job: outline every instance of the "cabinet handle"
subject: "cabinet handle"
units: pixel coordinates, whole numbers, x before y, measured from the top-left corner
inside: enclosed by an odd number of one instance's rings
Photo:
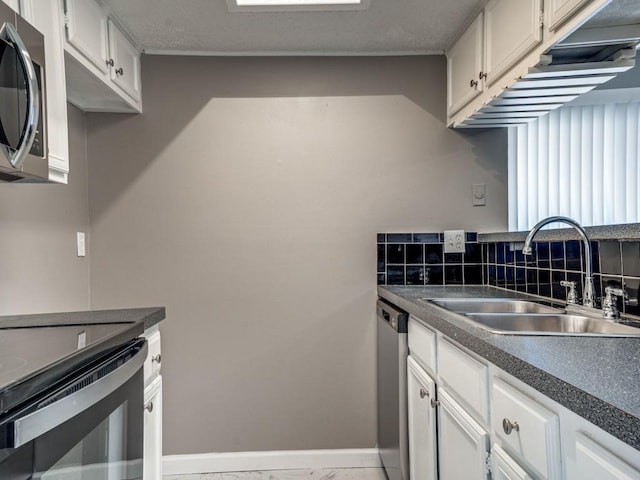
[[[440,401],[436,400],[433,397],[430,401],[430,404],[432,408],[435,408],[440,405]]]
[[[159,364],[161,363],[161,354],[157,354],[151,358],[152,363],[155,362]]]
[[[505,434],[510,435],[513,430],[514,430],[519,433],[519,424],[516,422],[511,422],[508,418],[504,418],[502,423]]]
[[[425,390],[421,388],[420,391],[420,398],[423,399],[426,397],[429,397],[429,393],[425,391]]]
[[[124,73],[124,71],[122,67],[119,68],[115,70],[116,75],[123,75]]]
[[[144,409],[148,411],[148,412],[152,412],[154,407],[153,406],[153,402],[148,402],[144,407]]]
[[[487,77],[487,73],[485,72],[480,71],[479,74],[479,78],[480,80],[488,78]]]
[[[109,66],[113,67],[114,65],[114,60],[112,59],[110,59],[106,61],[107,66]]]
[[[473,80],[470,81],[470,87],[474,88],[478,86],[478,82],[479,81],[471,79]]]

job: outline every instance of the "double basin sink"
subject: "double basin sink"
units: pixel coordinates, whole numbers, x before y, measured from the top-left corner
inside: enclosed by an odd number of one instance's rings
[[[478,326],[493,333],[516,335],[559,335],[580,336],[584,335],[599,336],[628,337],[640,336],[640,328],[585,315],[569,313],[562,309],[551,307],[537,302],[505,298],[429,298],[423,299],[439,306],[463,315]]]

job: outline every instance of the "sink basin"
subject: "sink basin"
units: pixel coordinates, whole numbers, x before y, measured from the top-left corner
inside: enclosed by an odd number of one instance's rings
[[[504,334],[535,335],[570,335],[619,336],[627,337],[634,336],[640,336],[640,328],[586,316],[567,314],[548,314],[470,313],[465,316],[480,326],[494,333]]]
[[[534,302],[504,298],[448,298],[446,299],[424,299],[457,313],[522,313],[526,314],[533,313],[553,313],[558,314],[560,310]]]

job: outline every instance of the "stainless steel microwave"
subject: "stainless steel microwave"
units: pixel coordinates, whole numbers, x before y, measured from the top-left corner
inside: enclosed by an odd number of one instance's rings
[[[33,181],[48,179],[48,169],[45,100],[45,52],[43,35],[0,0],[0,181]]]

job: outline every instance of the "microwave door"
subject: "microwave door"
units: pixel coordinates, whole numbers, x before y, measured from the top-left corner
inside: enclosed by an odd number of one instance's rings
[[[0,41],[0,143],[15,152],[19,144],[24,125],[25,115],[20,113],[26,104],[26,87],[15,49],[4,41]]]
[[[36,72],[30,55],[12,23],[4,23],[0,29],[0,38],[3,49],[0,77],[1,85],[6,94],[7,106],[1,111],[0,116],[6,138],[9,144],[0,143],[0,148],[4,153],[12,167],[18,170],[22,168],[22,163],[29,154],[37,133],[40,110],[40,94]],[[17,129],[13,128],[14,124],[18,125]]]

